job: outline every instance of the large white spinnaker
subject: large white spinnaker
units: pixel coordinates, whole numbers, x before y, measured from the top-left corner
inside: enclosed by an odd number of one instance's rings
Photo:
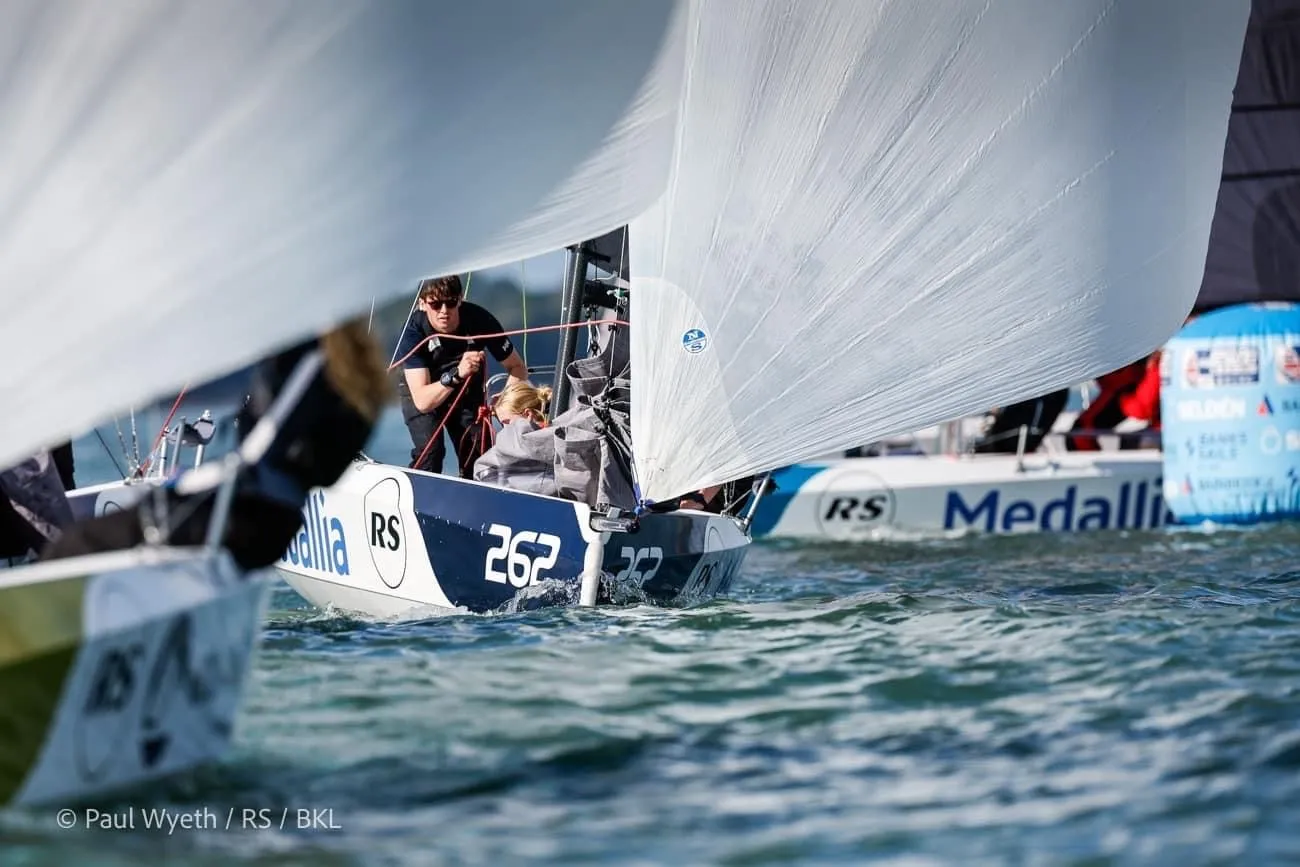
[[[697,0],[691,7],[675,166],[665,198],[629,226],[632,279],[633,431],[642,496],[654,500],[1065,386],[1141,357],[1177,330],[1200,285],[1249,0],[1103,0],[898,3],[879,0]]]
[[[10,412],[0,432],[0,466],[99,422],[110,414],[185,384],[224,373],[410,289],[420,277],[510,262],[592,237],[627,221],[661,194],[671,158],[681,58],[679,4],[673,0],[474,0],[7,0],[0,7],[0,273],[7,310],[0,323],[0,399]]]

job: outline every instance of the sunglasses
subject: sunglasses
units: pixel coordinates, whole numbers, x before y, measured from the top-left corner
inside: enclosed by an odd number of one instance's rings
[[[460,303],[460,299],[446,299],[442,300],[426,300],[425,302],[431,309],[436,310],[448,309],[449,310],[457,308]]]

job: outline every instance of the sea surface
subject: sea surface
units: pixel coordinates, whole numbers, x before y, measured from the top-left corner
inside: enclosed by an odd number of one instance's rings
[[[643,606],[385,623],[365,622],[319,612],[283,585],[275,594],[233,752],[226,763],[97,806],[106,814],[135,814],[135,830],[61,830],[52,811],[11,811],[0,818],[0,865],[502,865],[506,864],[763,865],[773,864],[1254,865],[1300,863],[1300,527],[1280,525],[1252,530],[1113,532],[850,545],[755,544],[740,581],[726,597],[680,610]],[[232,808],[268,828],[143,829],[150,809],[221,825]],[[408,447],[399,422],[384,424],[371,454],[400,461]],[[101,471],[95,457],[79,457],[79,474]]]

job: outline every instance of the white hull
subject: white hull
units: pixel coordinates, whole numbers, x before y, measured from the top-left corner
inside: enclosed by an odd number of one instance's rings
[[[1014,455],[896,456],[845,459],[797,465],[776,473],[778,491],[766,496],[753,526],[756,537],[843,541],[985,533],[996,534],[1156,528],[1169,520],[1163,499],[1162,458],[1158,450],[1077,453],[1035,453],[1018,460]]]
[[[68,492],[68,499],[74,515],[79,520],[100,516],[122,510],[134,504],[148,491],[158,484],[159,480],[151,478],[146,480],[120,481],[113,481],[91,486],[80,487]]]
[[[0,803],[41,804],[73,801],[168,777],[222,757],[229,747],[270,591],[269,574],[242,576],[224,553],[216,557],[174,549],[139,549],[56,561],[0,571],[0,714],[16,734],[0,746]]]
[[[411,583],[416,592],[408,596],[386,588],[382,592],[342,581],[310,576],[300,571],[280,569],[279,574],[292,588],[312,604],[322,609],[351,613],[379,619],[409,618],[424,613],[434,617],[458,612],[457,610],[430,600],[434,593],[419,594],[418,587],[430,581],[417,579]],[[364,576],[357,576],[353,581],[365,581]],[[424,595],[424,599],[410,597]]]

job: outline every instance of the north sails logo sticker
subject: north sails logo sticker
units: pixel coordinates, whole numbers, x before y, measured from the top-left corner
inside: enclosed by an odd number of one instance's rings
[[[690,354],[697,354],[705,350],[708,346],[709,338],[703,330],[698,328],[693,328],[686,331],[682,337],[682,344],[685,351]]]

